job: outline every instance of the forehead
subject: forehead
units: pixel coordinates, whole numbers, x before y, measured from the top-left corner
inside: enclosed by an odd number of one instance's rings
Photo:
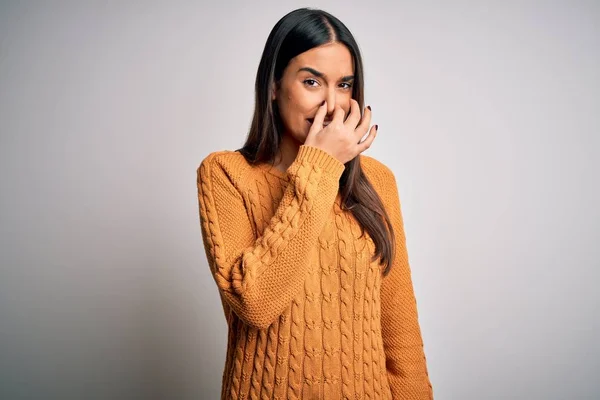
[[[299,68],[307,66],[322,72],[329,78],[333,78],[341,76],[352,75],[354,72],[353,59],[351,54],[345,45],[338,43],[330,43],[313,48],[296,56],[290,64],[295,68],[294,73]]]

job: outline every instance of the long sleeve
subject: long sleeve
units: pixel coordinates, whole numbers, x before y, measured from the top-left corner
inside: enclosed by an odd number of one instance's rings
[[[332,208],[339,189],[339,179],[345,167],[338,159],[317,147],[301,145],[295,160],[288,168],[288,184],[272,218],[259,238],[254,234],[243,196],[233,183],[231,167],[225,167],[214,152],[204,159],[197,170],[197,181],[201,229],[205,249],[210,268],[222,298],[246,324],[262,329],[271,325],[290,303],[301,288],[307,272],[310,252],[315,245]]]
[[[384,185],[382,198],[394,228],[396,249],[391,270],[388,275],[383,278],[381,288],[381,313],[382,335],[386,360],[386,366],[393,399],[428,400],[433,399],[433,390],[428,374],[424,349],[418,318],[417,306],[412,281],[400,202],[396,181],[392,172],[388,168]]]

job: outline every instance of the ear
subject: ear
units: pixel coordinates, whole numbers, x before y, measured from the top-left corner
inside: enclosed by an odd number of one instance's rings
[[[272,86],[272,91],[271,89],[272,97],[271,95],[272,101],[275,101],[277,97],[277,85],[275,82]]]

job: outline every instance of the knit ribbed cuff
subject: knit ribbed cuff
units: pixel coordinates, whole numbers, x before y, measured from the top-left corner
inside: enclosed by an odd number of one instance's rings
[[[340,177],[345,168],[344,164],[336,158],[327,152],[317,147],[304,145],[301,145],[296,158],[301,161],[305,161],[310,164],[318,166],[328,173],[335,174]]]

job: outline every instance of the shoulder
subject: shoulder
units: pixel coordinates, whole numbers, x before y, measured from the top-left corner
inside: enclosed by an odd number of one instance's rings
[[[197,176],[198,182],[205,181],[222,183],[226,183],[232,187],[238,187],[239,183],[245,181],[244,177],[250,166],[244,157],[240,152],[231,150],[218,150],[210,153],[203,158],[197,168]]]
[[[244,157],[240,152],[231,150],[218,150],[210,153],[203,158],[197,168],[198,173],[200,174],[201,170],[212,170],[219,169],[225,171],[229,174],[234,175],[242,173],[249,167],[249,165]]]
[[[208,168],[217,166],[230,167],[236,168],[240,163],[244,157],[240,153],[236,151],[230,150],[218,150],[210,153],[203,158],[199,164],[198,169],[204,167],[208,167]],[[240,164],[239,167],[243,167]]]
[[[381,161],[371,156],[360,154],[360,163],[363,171],[371,183],[380,187],[384,188],[393,181],[395,184],[395,176],[392,170],[386,165]]]

